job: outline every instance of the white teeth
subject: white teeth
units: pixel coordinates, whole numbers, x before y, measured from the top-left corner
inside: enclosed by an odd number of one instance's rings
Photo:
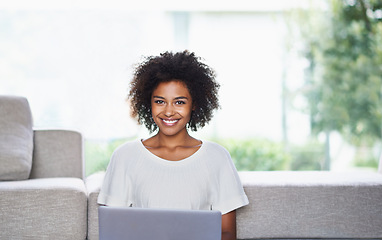
[[[177,122],[179,120],[167,120],[163,119],[164,122],[168,124],[172,124]]]

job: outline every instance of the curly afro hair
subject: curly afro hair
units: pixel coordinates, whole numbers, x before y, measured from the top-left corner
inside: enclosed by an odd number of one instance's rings
[[[137,66],[134,73],[130,91],[128,95],[131,105],[131,115],[137,119],[139,124],[144,124],[150,132],[154,132],[158,128],[152,117],[151,106],[151,100],[152,94],[156,87],[162,82],[167,82],[175,80],[180,81],[185,83],[193,100],[194,109],[187,127],[194,131],[205,126],[211,120],[214,110],[219,108],[218,91],[220,86],[215,80],[215,72],[205,64],[201,62],[200,58],[187,51],[174,53],[170,52],[165,52],[157,56],[146,57],[144,61]]]

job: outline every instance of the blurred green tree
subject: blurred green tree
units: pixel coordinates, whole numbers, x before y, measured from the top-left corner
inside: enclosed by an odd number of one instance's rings
[[[356,146],[365,145],[370,145],[382,139],[382,0],[332,0],[328,2],[328,8],[320,11],[315,10],[299,11],[297,15],[299,20],[298,27],[304,56],[310,62],[306,72],[307,79],[305,92],[309,105],[309,113],[311,117],[311,128],[314,134],[323,132],[327,134],[327,140],[331,131],[339,131],[343,137]]]

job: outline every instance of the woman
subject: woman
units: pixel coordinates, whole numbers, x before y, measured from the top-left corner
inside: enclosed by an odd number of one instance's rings
[[[219,108],[218,93],[219,85],[215,81],[214,72],[197,57],[192,53],[186,51],[177,53],[166,52],[157,57],[149,57],[136,68],[129,95],[132,109],[132,115],[137,118],[139,123],[145,125],[153,136],[145,140],[139,140],[125,143],[114,152],[107,170],[104,181],[97,203],[112,206],[127,206],[149,208],[174,208],[204,210],[219,210],[222,214],[222,239],[236,239],[236,209],[248,204],[248,200],[245,194],[236,170],[228,152],[218,144],[193,138],[189,133],[189,129],[194,131],[204,126],[211,120],[214,110]]]

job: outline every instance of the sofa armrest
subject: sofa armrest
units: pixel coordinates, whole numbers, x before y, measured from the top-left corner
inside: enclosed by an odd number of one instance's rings
[[[71,239],[82,240],[86,239],[87,223],[86,225],[87,213],[87,196],[84,181],[77,178],[45,178],[43,179],[33,179],[21,181],[0,181],[0,224],[1,228],[0,235],[0,239]]]
[[[86,180],[86,186],[88,193],[88,240],[98,240],[99,238],[98,214],[98,207],[97,200],[100,189],[102,185],[105,173],[106,172],[100,172],[90,175]]]
[[[79,132],[66,130],[34,130],[34,147],[32,167],[30,178],[40,178],[63,177],[74,177],[84,179],[83,141],[82,136]]]

